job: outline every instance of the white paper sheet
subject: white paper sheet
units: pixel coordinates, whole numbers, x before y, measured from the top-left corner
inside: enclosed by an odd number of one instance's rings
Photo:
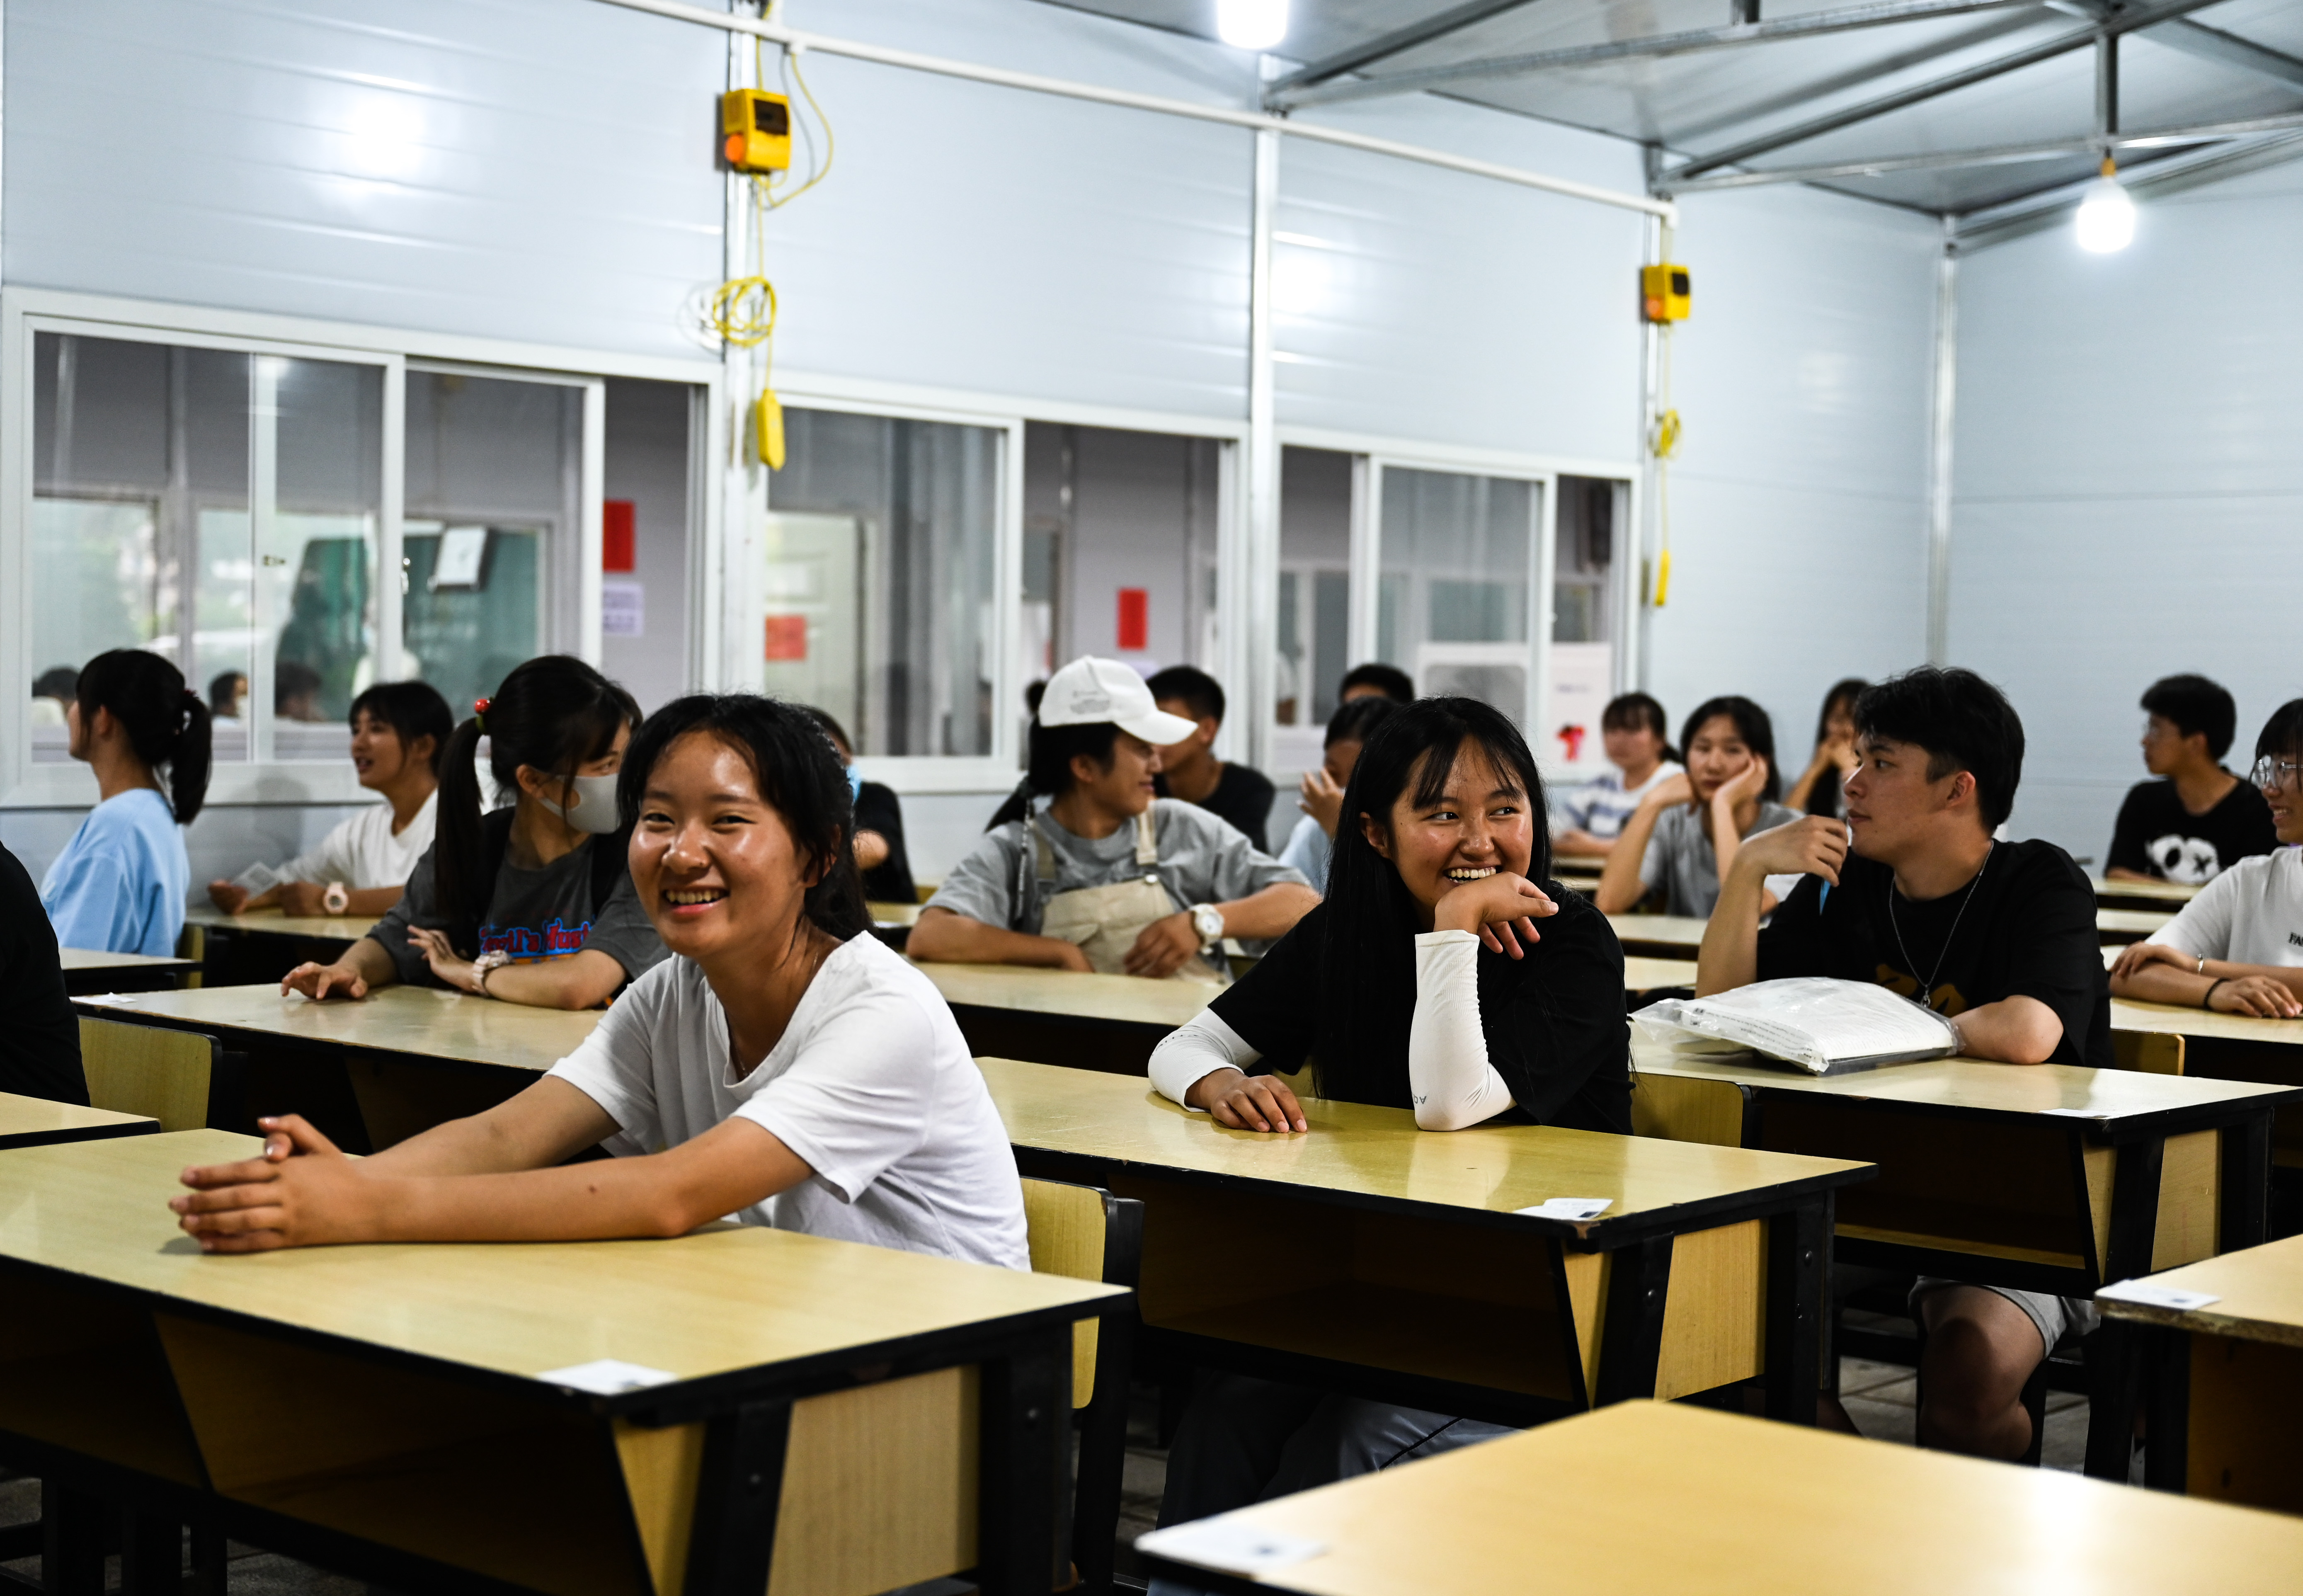
[[[1261,1529],[1241,1516],[1226,1515],[1154,1531],[1137,1538],[1137,1550],[1226,1573],[1249,1577],[1286,1566],[1322,1554],[1328,1548],[1318,1541]]]
[[[1579,1220],[1595,1217],[1611,1205],[1612,1199],[1600,1198],[1554,1197],[1538,1204],[1515,1209],[1516,1213],[1555,1219]]]
[[[1948,1020],[1874,984],[1820,977],[1801,977],[1757,983],[1705,998],[1664,1001],[1640,1010],[1633,1018],[1644,1032],[1663,1040],[1688,1033],[1730,1042],[1822,1074],[1849,1061],[1890,1061],[1947,1056],[1955,1051],[1955,1038]]]
[[[2146,1278],[2123,1280],[2099,1288],[2096,1295],[2099,1298],[2108,1298],[2181,1312],[2192,1311],[2220,1300],[2219,1296],[2172,1288]]]
[[[615,1395],[672,1381],[678,1378],[674,1373],[614,1358],[605,1358],[542,1372],[536,1378],[548,1382],[604,1395]]]

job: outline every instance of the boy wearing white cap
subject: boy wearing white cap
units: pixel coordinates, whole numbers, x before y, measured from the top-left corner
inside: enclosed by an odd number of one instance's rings
[[[1319,900],[1310,884],[1205,809],[1154,795],[1160,745],[1179,742],[1197,730],[1191,722],[1160,711],[1141,676],[1118,662],[1084,656],[1062,668],[1049,681],[1031,728],[1027,781],[1033,800],[1023,817],[994,824],[924,908],[907,944],[911,957],[924,960],[1009,963],[1220,984],[1224,937],[1259,942],[1279,937]]]

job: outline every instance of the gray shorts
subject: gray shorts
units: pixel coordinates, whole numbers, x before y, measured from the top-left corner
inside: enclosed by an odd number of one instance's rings
[[[1981,1287],[2012,1302],[2032,1320],[2048,1355],[2073,1345],[2101,1324],[2101,1315],[2090,1298],[2068,1297],[1994,1286]],[[1914,1320],[1919,1319],[1919,1301],[1924,1295],[1948,1286],[1976,1284],[1942,1277],[1919,1277],[1907,1299]]]

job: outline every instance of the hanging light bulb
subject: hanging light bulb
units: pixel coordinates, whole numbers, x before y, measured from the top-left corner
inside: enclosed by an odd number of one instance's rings
[[[2125,249],[2132,240],[2136,217],[2134,203],[2116,178],[2114,160],[2106,156],[2102,164],[2101,175],[2089,185],[2076,214],[2076,233],[2079,247],[2091,252],[2112,253]]]
[[[1288,0],[1217,0],[1217,31],[1225,44],[1242,49],[1266,50],[1277,46],[1286,37],[1288,22]]]

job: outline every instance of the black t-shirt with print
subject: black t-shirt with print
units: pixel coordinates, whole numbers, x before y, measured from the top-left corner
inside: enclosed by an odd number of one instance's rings
[[[2155,779],[2132,787],[2121,806],[2105,867],[2122,868],[2182,883],[2202,884],[2244,857],[2270,853],[2279,845],[2266,801],[2252,783],[2243,780],[2204,815],[2194,815],[2184,807],[2172,780]]]
[[[1818,976],[1871,981],[1911,997],[1932,975],[1929,1007],[1951,1016],[2015,995],[2034,998],[2056,1013],[2064,1028],[2050,1062],[2110,1068],[2109,992],[2096,922],[2096,906],[2092,885],[2066,851],[2043,840],[1997,843],[1972,885],[1926,902],[1913,902],[1896,892],[1891,866],[1852,855],[1844,861],[1841,882],[1818,907],[1821,877],[1805,876],[1759,935],[1759,979]]]

